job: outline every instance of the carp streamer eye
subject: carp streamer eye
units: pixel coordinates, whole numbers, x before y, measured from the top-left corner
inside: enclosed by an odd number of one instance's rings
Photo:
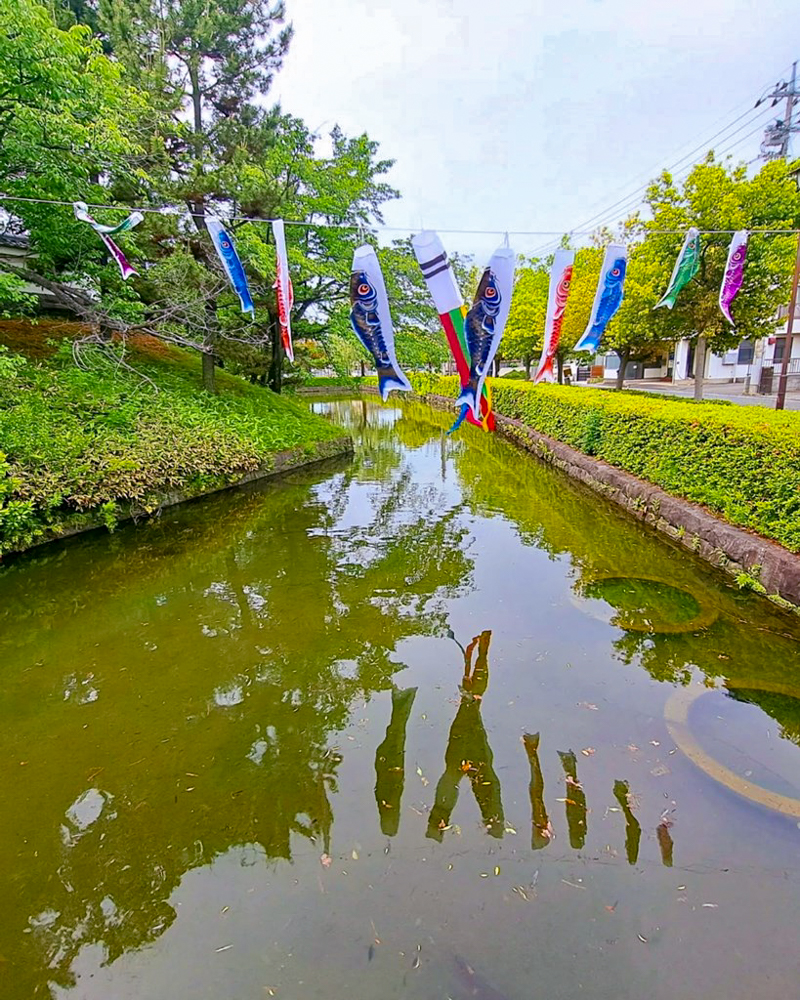
[[[619,276],[620,272],[620,268],[614,268],[611,272],[612,276]]]
[[[224,249],[229,249],[230,247],[230,243],[222,239],[221,243],[221,247]]]
[[[491,287],[486,290],[486,294],[487,298],[493,298],[497,294],[495,289]]]
[[[362,283],[358,288],[358,292],[360,295],[364,295],[368,294],[370,290],[370,286],[366,283]]]

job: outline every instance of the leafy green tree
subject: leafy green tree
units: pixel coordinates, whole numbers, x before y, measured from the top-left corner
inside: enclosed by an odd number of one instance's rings
[[[701,399],[706,348],[719,353],[736,345],[743,338],[760,338],[773,330],[778,307],[788,302],[796,239],[791,235],[751,233],[743,285],[732,310],[737,325],[731,327],[719,311],[718,298],[732,230],[795,229],[800,222],[800,196],[793,175],[797,167],[782,160],[769,161],[754,177],[748,177],[746,167],[719,163],[710,152],[705,161],[695,167],[680,187],[666,171],[649,187],[646,199],[652,218],[638,225],[647,245],[648,273],[657,290],[652,305],[665,290],[686,229],[693,225],[704,231],[699,274],[681,291],[673,311],[664,308],[650,314],[649,325],[664,339],[690,338],[695,345],[695,398]]]
[[[103,246],[85,224],[76,221],[70,208],[15,200],[12,197],[92,201],[101,190],[100,178],[144,175],[151,161],[158,158],[158,146],[143,134],[143,122],[153,122],[145,96],[125,82],[120,67],[103,54],[87,27],[78,24],[66,29],[59,28],[49,8],[35,0],[19,0],[0,8],[0,186],[11,199],[6,201],[10,231],[28,233],[37,262],[4,266],[8,272],[46,288],[59,300],[87,320],[96,316],[97,309],[92,297],[68,282],[103,284],[112,289],[121,285],[115,267],[105,266]]]

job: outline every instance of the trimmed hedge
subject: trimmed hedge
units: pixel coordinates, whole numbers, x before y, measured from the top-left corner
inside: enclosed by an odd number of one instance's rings
[[[733,523],[775,540],[794,553],[800,551],[800,413],[778,412],[755,406],[716,406],[612,392],[607,390],[526,383],[493,378],[491,385],[496,413],[519,420],[539,432],[603,460],[669,492],[702,505]],[[409,375],[416,393],[454,397],[458,394],[457,378],[414,374]]]

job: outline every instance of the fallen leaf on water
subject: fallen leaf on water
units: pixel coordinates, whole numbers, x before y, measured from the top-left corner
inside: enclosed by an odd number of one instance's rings
[[[320,857],[320,861],[322,865],[326,868],[331,867],[332,859],[328,854],[324,853]]]
[[[647,939],[643,936],[641,934],[637,934],[638,939],[643,943],[647,943]]]
[[[616,909],[618,904],[618,901],[611,905],[606,905],[605,907],[606,911],[611,912],[615,912]]]
[[[684,891],[686,888],[685,884],[677,887],[677,891]]]
[[[489,878],[488,873],[480,873],[480,877],[483,878]]]
[[[581,750],[581,753],[585,756],[590,757],[596,753],[596,749],[592,747],[586,747]]]
[[[660,742],[655,740],[651,740],[649,744],[655,747],[660,746]]]
[[[494,871],[494,875],[499,877],[501,870],[500,866],[495,866]]]
[[[222,908],[221,913],[224,914],[229,911],[230,907],[227,905]]]
[[[589,710],[594,710],[594,711],[598,710],[598,706],[593,703],[583,702],[579,703],[579,707],[583,707]]]
[[[353,849],[351,853],[351,856],[353,860],[358,860],[359,856],[357,850]]]
[[[718,904],[709,902],[707,902],[702,904],[702,907],[709,908],[718,908]]]
[[[563,883],[568,885],[577,889],[581,889],[585,890],[585,886],[572,882],[566,879],[560,879]]]
[[[640,748],[637,746],[633,744],[628,744],[627,749],[631,752],[638,752]]]
[[[214,950],[217,954],[218,953],[224,952],[232,948],[234,946],[232,944],[228,944],[228,945],[220,947]]]
[[[516,829],[510,826],[506,826],[505,829],[505,833],[516,835],[517,833]]]

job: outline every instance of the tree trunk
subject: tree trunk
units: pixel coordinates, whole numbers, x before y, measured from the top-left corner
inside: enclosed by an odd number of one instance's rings
[[[705,336],[698,336],[694,359],[695,380],[694,391],[694,397],[695,401],[701,401],[703,397],[704,376],[706,353],[706,341]]]
[[[563,385],[564,381],[564,364],[563,357],[559,354],[557,354],[556,357],[558,373],[558,383]]]
[[[531,375],[532,357],[528,356],[523,359],[524,360],[525,374],[526,380],[530,380]]]
[[[620,392],[623,388],[625,379],[625,374],[630,355],[630,352],[616,352],[620,360],[620,365],[617,372],[615,390]]]
[[[280,331],[280,326],[276,319],[271,323],[272,331],[272,358],[270,368],[269,384],[271,389],[278,394],[281,394],[282,384],[282,375],[283,349]]]
[[[213,352],[207,351],[203,351],[202,356],[202,369],[203,385],[205,390],[211,393],[216,393],[215,368]]]

